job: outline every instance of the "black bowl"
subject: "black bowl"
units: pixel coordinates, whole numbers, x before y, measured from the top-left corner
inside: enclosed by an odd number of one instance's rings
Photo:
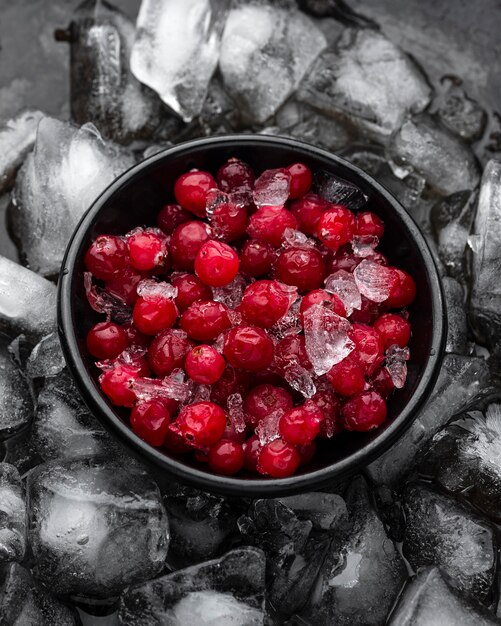
[[[310,145],[286,138],[248,135],[238,135],[194,140],[154,155],[129,170],[108,187],[83,217],[68,246],[59,283],[58,315],[60,337],[67,362],[86,403],[103,424],[135,453],[152,464],[163,479],[172,477],[196,487],[230,494],[269,497],[287,493],[318,489],[359,470],[391,446],[409,426],[431,391],[441,365],[447,327],[440,279],[430,251],[416,224],[390,193],[364,172],[340,158]],[[222,477],[208,472],[203,465],[151,447],[134,434],[129,426],[126,412],[112,406],[100,391],[97,381],[99,373],[85,347],[85,338],[89,328],[99,320],[86,301],[83,279],[85,251],[96,236],[103,233],[121,234],[138,225],[154,225],[156,212],[167,202],[171,201],[174,182],[179,175],[194,167],[215,173],[221,164],[234,155],[247,162],[258,172],[300,161],[315,171],[324,169],[357,184],[369,197],[368,207],[384,219],[386,230],[381,247],[393,263],[411,273],[417,284],[417,296],[409,311],[413,330],[408,377],[404,388],[393,396],[388,405],[389,419],[379,430],[369,433],[347,433],[321,443],[315,460],[291,478]]]

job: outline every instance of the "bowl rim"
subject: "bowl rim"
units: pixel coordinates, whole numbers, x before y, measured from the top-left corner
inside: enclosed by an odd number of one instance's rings
[[[382,185],[361,169],[335,154],[307,143],[287,137],[249,134],[232,134],[191,140],[161,151],[131,167],[114,180],[97,198],[81,218],[68,244],[62,264],[58,285],[58,331],[65,360],[86,404],[99,421],[132,452],[180,482],[205,490],[239,496],[269,497],[318,489],[339,481],[360,470],[390,448],[412,424],[419,410],[427,400],[436,381],[445,350],[447,323],[442,284],[435,262],[428,245],[418,226],[398,200]],[[222,476],[197,469],[164,454],[138,437],[120,418],[106,402],[88,372],[81,356],[73,323],[71,294],[75,268],[81,243],[99,212],[122,187],[138,178],[147,170],[160,164],[163,160],[202,150],[207,147],[264,147],[268,145],[278,146],[306,156],[325,158],[334,165],[346,169],[380,194],[391,206],[410,233],[420,251],[430,284],[432,316],[432,338],[429,356],[414,394],[407,404],[380,435],[349,456],[319,469],[286,478],[266,478],[254,479]]]

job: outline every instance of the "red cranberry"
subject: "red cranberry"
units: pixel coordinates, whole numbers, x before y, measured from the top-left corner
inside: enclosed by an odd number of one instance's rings
[[[337,294],[330,294],[326,291],[322,289],[317,289],[312,291],[303,297],[300,307],[300,317],[302,325],[304,325],[304,313],[315,304],[320,304],[333,311],[342,317],[346,317],[346,311],[343,303]]]
[[[131,389],[131,382],[138,378],[139,374],[136,367],[117,363],[112,368],[102,374],[99,379],[102,391],[108,396],[114,405],[119,406],[132,407],[136,399],[135,393]]]
[[[296,217],[301,231],[308,235],[316,235],[319,221],[325,211],[332,206],[329,202],[315,194],[310,193],[292,203],[290,209],[291,213]]]
[[[303,335],[288,335],[282,339],[276,344],[275,351],[275,364],[282,371],[292,364],[297,363],[301,366],[307,369],[311,369],[312,366],[307,354],[305,344],[305,340]]]
[[[137,287],[140,281],[144,279],[144,275],[143,275],[133,268],[129,267],[121,273],[106,281],[105,285],[106,291],[120,299],[129,306],[133,306],[138,298]]]
[[[260,421],[278,411],[286,411],[292,408],[293,404],[292,396],[283,388],[274,386],[270,384],[261,384],[250,391],[245,398],[243,405],[243,409],[246,416],[246,420],[250,426],[255,428]]]
[[[183,314],[180,319],[180,326],[190,337],[199,341],[214,341],[222,332],[231,327],[231,322],[228,313],[227,307],[221,303],[210,300],[208,301],[198,301],[192,304]]]
[[[155,335],[165,329],[173,326],[176,321],[178,315],[178,311],[176,305],[172,300],[161,295],[151,296],[146,297],[139,297],[134,305],[133,314],[133,321],[137,328],[143,333],[147,335]]]
[[[245,289],[239,309],[241,313],[249,323],[265,328],[269,328],[272,326],[287,313],[290,305],[290,296],[279,282],[270,280],[260,280],[251,284]]]
[[[244,451],[242,445],[239,443],[225,439],[222,439],[212,446],[209,451],[208,458],[209,467],[217,474],[226,475],[233,475],[240,471],[244,465]]]
[[[249,326],[234,328],[229,331],[225,339],[224,354],[228,361],[235,367],[251,371],[258,371],[267,368],[271,363],[273,359],[274,348],[272,340],[268,336],[261,328]]]
[[[351,396],[361,392],[365,386],[365,379],[364,372],[361,366],[350,355],[339,363],[333,366],[327,374],[327,378],[336,392],[343,396]]]
[[[297,446],[297,449],[300,456],[300,465],[306,465],[312,461],[316,454],[317,447],[315,441],[310,442],[312,443]]]
[[[409,342],[411,333],[411,327],[409,322],[399,315],[388,313],[378,318],[374,323],[374,327],[379,333],[383,339],[385,349],[387,349],[393,345],[397,345],[401,348],[405,347]]]
[[[291,199],[295,199],[305,195],[311,188],[313,177],[310,169],[305,165],[301,163],[296,163],[291,165],[287,168],[291,175],[289,198]]]
[[[385,367],[381,367],[380,369],[375,372],[371,379],[371,383],[374,390],[380,394],[384,399],[388,398],[394,390],[395,388],[392,378],[388,371]]]
[[[211,385],[221,378],[225,368],[225,360],[213,347],[206,345],[199,345],[192,349],[188,354],[186,358],[185,367],[186,372],[191,379],[197,383],[202,384]]]
[[[206,202],[207,192],[211,189],[216,187],[215,181],[211,174],[205,171],[193,170],[180,176],[176,181],[174,188],[174,194],[178,203],[186,210],[191,212],[200,217],[205,217],[206,213]]]
[[[156,398],[151,400],[139,402],[132,410],[130,420],[133,431],[146,442],[155,447],[161,446],[164,442],[170,421],[170,415],[164,403]]]
[[[319,251],[313,248],[301,247],[291,247],[280,254],[275,266],[275,274],[278,279],[286,284],[298,287],[299,291],[303,292],[315,289],[322,285],[325,277],[325,266],[323,258]]]
[[[267,243],[274,247],[278,247],[281,245],[284,232],[287,228],[297,229],[297,220],[291,212],[282,207],[260,207],[258,211],[251,216],[247,231],[251,237]]]
[[[234,369],[231,365],[227,364],[225,369],[221,377],[211,388],[210,400],[221,406],[226,405],[228,397],[233,394],[238,393],[242,394],[244,391],[244,386],[241,380],[237,375]]]
[[[153,371],[157,376],[162,377],[166,376],[171,373],[174,369],[182,367],[184,363],[186,355],[193,345],[186,337],[183,333],[177,330],[167,329],[155,337],[148,350],[148,361]]]
[[[209,240],[208,228],[205,223],[198,221],[189,221],[177,227],[172,236],[170,242],[169,250],[172,261],[176,267],[185,270],[193,271],[195,259],[199,250],[205,242]]]
[[[193,220],[194,216],[177,204],[167,204],[162,208],[157,216],[157,225],[166,235],[171,235],[177,226],[186,222]]]
[[[356,225],[355,217],[351,211],[344,207],[339,205],[334,205],[333,207],[324,212],[319,221],[318,228],[318,237],[328,249],[336,250],[343,245],[351,241],[355,233]]]
[[[236,158],[230,158],[226,163],[221,166],[217,174],[216,178],[219,189],[226,193],[235,192],[243,192],[247,193],[251,192],[254,184],[255,178],[254,172],[250,166],[244,162]]]
[[[311,399],[316,405],[321,412],[323,417],[320,427],[320,437],[325,438],[329,438],[337,434],[344,429],[339,419],[341,404],[339,399],[332,388],[319,388]]]
[[[305,445],[309,444],[316,438],[320,431],[320,425],[322,421],[323,415],[314,402],[307,402],[302,406],[293,408],[288,411],[280,418],[279,427],[281,438],[285,441],[294,445]]]
[[[239,258],[235,251],[228,245],[222,242],[210,240],[201,246],[197,254],[195,261],[195,271],[197,275],[205,284],[216,287],[221,287],[229,284],[235,277],[238,272],[239,266]]]
[[[362,212],[357,214],[356,221],[356,235],[361,236],[375,236],[381,239],[384,234],[384,223],[377,215],[371,212]]]
[[[416,293],[416,285],[414,280],[408,273],[403,270],[393,268],[396,278],[396,282],[392,289],[388,298],[385,303],[388,308],[400,308],[409,305],[414,300]]]
[[[354,323],[371,324],[378,318],[381,312],[381,305],[373,302],[362,296],[361,299],[362,304],[360,309],[355,309],[350,316],[350,321]]]
[[[328,264],[328,273],[331,274],[336,272],[342,270],[352,273],[363,259],[354,255],[352,251],[345,245],[335,252]]]
[[[88,271],[92,273],[95,278],[103,280],[107,280],[111,279],[125,270],[129,263],[129,257],[126,243],[119,237],[111,235],[99,235],[91,245],[87,251],[85,257],[85,265]]]
[[[131,265],[139,271],[156,270],[164,269],[167,256],[167,242],[165,236],[152,230],[145,230],[139,229],[127,237],[127,243]]]
[[[245,235],[248,223],[247,209],[243,206],[238,206],[232,202],[228,201],[217,205],[214,209],[210,217],[210,224],[214,234],[219,239],[226,241],[233,241]]]
[[[296,471],[300,464],[301,458],[298,452],[294,446],[285,442],[281,439],[276,439],[270,443],[264,445],[259,455],[257,468],[260,473],[276,478],[284,478],[292,475]]]
[[[128,343],[126,334],[123,328],[112,322],[101,322],[93,326],[88,333],[86,341],[87,348],[92,355],[99,359],[111,359],[115,358],[126,348]]]
[[[223,409],[214,403],[205,401],[192,404],[184,407],[180,412],[176,422],[180,432],[187,442],[194,447],[201,448],[211,446],[217,442],[222,436],[226,427],[227,418]]]
[[[273,249],[268,243],[252,239],[246,242],[242,248],[240,259],[240,268],[242,272],[252,277],[258,277],[268,273],[271,269],[273,261]]]
[[[378,427],[385,421],[387,413],[386,403],[382,397],[376,392],[372,391],[367,391],[354,396],[345,402],[341,412],[346,429],[365,432]]]
[[[384,356],[384,346],[383,339],[375,328],[362,324],[354,323],[350,335],[355,345],[355,349],[350,356],[357,361],[366,373],[370,374],[382,363]]]
[[[151,341],[151,337],[147,336],[142,333],[136,328],[132,322],[127,323],[122,325],[122,328],[126,335],[127,341],[127,346],[142,347],[148,347]]]
[[[176,422],[174,422],[168,425],[167,432],[163,444],[164,447],[169,451],[176,454],[184,454],[193,450],[187,443],[181,434],[178,430]]]
[[[198,277],[193,274],[181,274],[171,278],[171,283],[178,291],[175,301],[177,306],[181,313],[182,313],[192,304],[197,301],[204,300],[211,300],[213,296],[212,289],[201,281]]]
[[[257,467],[258,459],[262,446],[259,439],[257,435],[253,435],[243,444],[244,454],[244,467],[249,471],[253,472],[257,472]]]

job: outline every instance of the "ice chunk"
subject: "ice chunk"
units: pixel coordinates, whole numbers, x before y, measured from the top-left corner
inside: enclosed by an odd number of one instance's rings
[[[0,196],[4,193],[13,185],[18,168],[22,165],[24,159],[35,143],[37,126],[44,114],[39,111],[31,110],[20,113],[0,127]]]
[[[311,521],[314,529],[319,530],[333,530],[346,523],[347,514],[347,510],[345,502],[340,496],[336,494],[317,492],[313,492],[278,498],[279,501],[293,511],[302,520],[307,520]]]
[[[372,302],[380,303],[385,301],[389,296],[395,281],[394,273],[392,269],[384,266],[369,259],[365,259],[354,270],[353,275],[360,294]]]
[[[404,508],[406,516],[406,528],[403,546],[403,554],[415,570],[431,565],[438,566],[451,585],[460,591],[464,597],[486,603],[490,602],[496,569],[497,555],[493,529],[481,518],[470,510],[458,504],[454,499],[437,493],[422,483],[408,485],[404,494]]]
[[[253,192],[254,203],[259,207],[264,206],[274,206],[279,207],[284,205],[288,198],[291,179],[291,173],[287,170],[282,168],[280,169],[270,169],[266,170],[256,179]]]
[[[482,358],[451,355],[445,355],[437,382],[429,400],[409,429],[391,448],[368,466],[368,472],[372,480],[379,484],[396,484],[407,471],[420,460],[419,456],[426,448],[430,440],[444,425],[485,387],[490,377],[490,373],[486,362]]]
[[[392,345],[385,351],[385,367],[388,372],[395,387],[395,388],[400,389],[404,387],[407,377],[407,362],[410,357],[409,347],[401,348],[397,345]]]
[[[306,398],[310,398],[314,396],[317,390],[312,373],[302,366],[297,362],[293,362],[284,367],[284,377],[291,387],[300,393]]]
[[[464,143],[454,134],[439,124],[429,115],[423,114],[412,119],[408,119],[394,135],[388,148],[389,154],[397,166],[403,167],[421,174],[432,188],[442,195],[449,195],[459,191],[472,190],[477,186],[480,178],[480,172],[478,164],[470,147]]]
[[[92,309],[97,312],[106,315],[107,321],[113,320],[115,322],[120,324],[130,322],[132,318],[132,310],[120,296],[114,294],[93,282],[93,278],[91,272],[84,272],[84,283],[87,300]],[[140,282],[150,282],[156,285],[155,281],[148,279]]]
[[[26,427],[30,424],[33,416],[33,401],[30,388],[25,377],[8,352],[8,344],[3,337],[0,341],[0,440],[7,438]]]
[[[173,370],[173,372],[162,379],[157,379],[142,377],[134,379],[131,383],[130,388],[135,392],[137,399],[146,400],[157,398],[173,399],[182,402],[186,402],[190,398],[192,391],[192,386],[191,381],[184,381],[184,373],[180,370]]]
[[[351,327],[349,322],[321,305],[313,305],[304,314],[305,345],[308,356],[312,364],[315,374],[320,375],[327,373],[333,366],[343,360],[355,347],[348,335]]]
[[[344,305],[346,310],[346,317],[350,316],[354,309],[361,310],[362,302],[360,292],[353,274],[344,270],[340,270],[330,275],[325,279],[324,286],[325,290],[330,293],[335,294],[340,298]]]
[[[465,305],[465,298],[462,286],[457,281],[452,278],[444,277],[442,281],[447,309],[448,329],[446,351],[455,354],[465,354],[467,346],[467,323]]]
[[[352,210],[356,210],[361,208],[368,202],[368,197],[359,187],[348,181],[327,171],[321,170],[315,173],[315,185],[318,195],[330,202],[334,204],[340,204]]]
[[[222,32],[231,0],[185,0],[181,3],[174,0],[143,0],[137,19],[137,30],[130,61],[132,71],[138,80],[156,91],[164,102],[186,121],[190,121],[201,112],[209,83],[217,65]]]
[[[461,82],[448,79],[449,86],[439,100],[437,110],[437,114],[442,123],[449,129],[467,141],[473,142],[481,138],[485,129],[487,118],[486,112],[481,107],[479,103],[469,97],[461,86],[454,83]]]
[[[219,559],[202,563],[158,578],[141,585],[130,588],[122,594],[118,616],[120,624],[131,626],[149,626],[156,623],[166,626],[180,626],[180,622],[174,618],[172,611],[176,605],[190,594],[210,591],[233,596],[239,603],[240,612],[245,604],[248,608],[253,620],[260,612],[264,621],[265,559],[261,550],[249,547],[243,547],[229,552]],[[192,597],[184,602],[189,606],[193,605]],[[200,623],[196,618],[192,625]],[[263,622],[250,622],[250,624],[260,624]]]
[[[421,71],[411,59],[380,32],[369,29],[347,29],[337,43],[323,52],[314,64],[299,89],[298,98],[332,116],[342,115],[348,118],[356,127],[373,135],[385,138],[400,127],[408,112],[419,112],[425,109],[430,100],[431,90]]]
[[[238,600],[232,594],[213,591],[196,591],[189,593],[176,603],[167,619],[167,624],[171,623],[180,626],[187,624],[196,624],[202,626],[262,626],[264,622],[264,615],[262,610],[250,606]]]
[[[35,347],[28,358],[27,365],[27,373],[30,378],[41,378],[57,376],[64,368],[66,364],[61,348],[57,333],[53,332],[42,339]]]
[[[27,483],[29,520],[29,539],[35,562],[34,575],[56,593],[105,598],[118,594],[124,587],[151,578],[161,571],[166,557],[169,537],[167,517],[160,498],[158,488],[145,471],[135,464],[130,464],[125,468],[114,462],[90,459],[49,462],[36,468],[29,474]]]
[[[285,411],[282,410],[277,410],[268,415],[264,418],[260,420],[255,430],[255,433],[258,437],[261,445],[267,444],[279,438],[280,437],[279,426],[280,419]]]
[[[227,306],[231,311],[240,303],[243,294],[249,282],[242,274],[237,274],[233,281],[224,287],[217,287],[212,289],[213,293],[213,297],[215,301],[221,302]]]
[[[243,408],[243,400],[241,394],[237,393],[228,395],[227,402],[228,414],[230,418],[232,426],[237,433],[241,433],[245,432],[246,428],[245,418]]]
[[[24,498],[24,491],[19,473],[15,467],[6,463],[0,463],[0,563],[12,561],[20,561],[24,558],[26,543],[26,508]]]
[[[221,48],[220,68],[226,90],[240,108],[242,116],[249,123],[263,123],[274,114],[296,88],[311,64],[326,45],[325,37],[309,18],[294,8],[282,8],[271,2],[254,2],[249,3],[239,2],[231,11],[226,22]]]
[[[66,246],[80,218],[104,189],[120,174],[134,163],[131,155],[112,143],[105,142],[92,124],[86,124],[80,128],[46,116],[39,123],[35,148],[27,158],[19,174],[14,191],[11,218],[13,234],[22,256],[32,270],[44,276],[54,276],[58,273]]]

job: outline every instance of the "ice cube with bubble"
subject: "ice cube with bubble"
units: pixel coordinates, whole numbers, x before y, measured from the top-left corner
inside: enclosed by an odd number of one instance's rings
[[[26,547],[26,510],[24,490],[19,473],[15,467],[7,463],[0,463],[0,563],[15,561],[22,562]]]

